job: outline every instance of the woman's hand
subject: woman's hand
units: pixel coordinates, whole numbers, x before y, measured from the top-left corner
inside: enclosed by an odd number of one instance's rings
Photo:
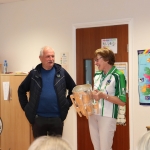
[[[97,90],[93,90],[92,93],[93,99],[95,99],[97,101],[101,99],[101,98],[106,100],[112,103],[120,105],[120,106],[124,106],[125,104],[125,102],[123,102],[116,96],[111,96],[106,94],[101,91]]]
[[[97,90],[93,90],[92,93],[93,99],[95,99],[97,101],[102,98],[103,98],[104,94],[102,91]]]

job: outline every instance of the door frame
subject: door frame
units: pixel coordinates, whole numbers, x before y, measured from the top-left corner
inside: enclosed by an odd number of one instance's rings
[[[73,64],[72,67],[74,69],[72,69],[75,81],[76,79],[76,29],[81,28],[98,27],[106,26],[119,25],[124,24],[128,24],[128,53],[129,73],[129,88],[128,92],[129,98],[129,132],[130,140],[129,138],[130,144],[129,142],[130,148],[130,149],[134,149],[133,146],[134,148],[133,129],[133,101],[132,103],[133,95],[133,76],[132,78],[133,70],[133,65],[132,67],[133,61],[133,47],[132,43],[133,35],[133,19],[131,18],[126,18],[128,19],[109,20],[94,22],[81,23],[73,24],[73,42],[72,55],[71,57],[73,62],[71,63]],[[77,118],[75,118],[76,125],[76,129],[74,133],[75,138],[74,136],[75,141],[74,141],[76,146],[76,150],[77,150]]]

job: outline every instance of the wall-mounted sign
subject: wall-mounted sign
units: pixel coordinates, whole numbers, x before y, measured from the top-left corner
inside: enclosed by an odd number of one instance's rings
[[[106,47],[110,49],[115,53],[117,53],[117,38],[111,38],[107,39],[101,39],[101,47]]]
[[[68,71],[69,67],[68,69],[69,59],[69,54],[64,52],[65,53],[61,53],[60,63],[64,69]]]

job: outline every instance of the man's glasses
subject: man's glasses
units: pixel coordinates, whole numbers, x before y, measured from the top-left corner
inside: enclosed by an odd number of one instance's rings
[[[99,58],[93,60],[96,62],[98,62],[100,58],[101,59],[103,57],[99,57]]]

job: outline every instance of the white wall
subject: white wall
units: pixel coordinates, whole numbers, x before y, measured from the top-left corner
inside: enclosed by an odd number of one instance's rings
[[[74,79],[76,78],[75,59],[75,34],[74,32],[76,27],[81,25],[93,23],[96,24],[96,22],[102,24],[106,22],[112,22],[128,18],[131,19],[130,25],[129,56],[129,75],[130,87],[129,91],[130,117],[130,150],[135,150],[139,140],[146,131],[146,126],[150,125],[150,121],[147,116],[150,114],[150,108],[148,107],[139,105],[138,86],[138,65],[137,50],[150,48],[149,36],[150,34],[150,20],[149,22],[150,14],[149,12],[150,0],[128,0],[124,1],[112,0],[103,1],[97,0],[92,1],[90,0],[67,0],[63,1],[57,0],[28,0],[5,4],[0,5],[0,63],[3,63],[3,59],[7,59],[9,64],[9,71],[29,71],[34,65],[34,67],[40,62],[38,58],[40,48],[46,45],[52,46],[56,52],[56,62],[60,64],[60,52],[69,52],[69,72]],[[72,107],[65,122],[64,134],[64,138],[69,141],[73,148],[73,150],[77,150],[76,142],[76,114],[73,107]]]

